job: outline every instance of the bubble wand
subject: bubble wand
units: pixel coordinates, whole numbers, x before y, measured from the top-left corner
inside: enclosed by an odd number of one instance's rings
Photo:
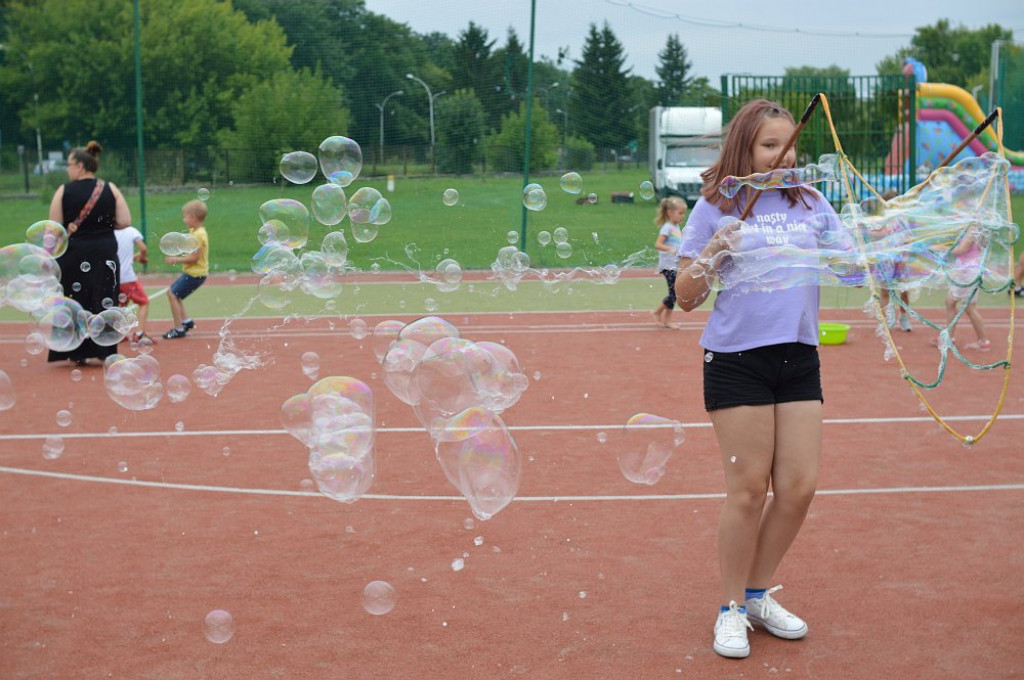
[[[887,326],[882,323],[882,329],[888,344],[892,348],[903,377],[911,387],[921,404],[936,421],[945,430],[968,446],[975,444],[990,431],[1003,407],[1007,393],[1010,376],[1014,329],[1014,301],[1011,296],[1010,307],[1010,331],[1006,359],[999,363],[1005,370],[1000,397],[992,414],[986,423],[976,435],[963,435],[946,422],[932,407],[909,372]],[[850,179],[845,170],[849,169],[869,187],[874,194],[879,195],[856,170],[845,156],[830,111],[827,98],[821,94],[823,108],[843,170],[841,175],[849,201],[853,201],[854,194],[850,186]],[[1000,115],[998,107],[930,174],[926,180],[907,193],[907,197],[917,195],[929,184],[936,175],[937,171],[946,166],[972,141]],[[879,297],[872,277],[867,278],[877,317],[882,318]],[[1005,149],[1002,144],[1002,130],[1000,125],[996,135],[1000,149],[1005,159]],[[858,231],[855,236],[860,253],[865,253],[865,247]],[[1007,193],[1007,211],[1011,210]],[[947,358],[943,352],[943,365]]]

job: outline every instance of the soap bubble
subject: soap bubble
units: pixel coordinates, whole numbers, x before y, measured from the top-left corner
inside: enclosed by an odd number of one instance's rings
[[[197,196],[198,200],[205,202],[210,198],[210,190],[207,188],[199,188],[197,191]]]
[[[664,475],[667,464],[673,453],[684,441],[683,427],[679,422],[647,413],[637,413],[629,419],[624,428],[624,439],[618,457],[619,468],[629,481],[639,484],[653,485]]]
[[[317,168],[317,159],[311,153],[303,151],[293,151],[283,155],[279,164],[279,171],[284,178],[295,184],[305,184],[309,182],[316,176]]]
[[[228,611],[218,609],[212,611],[207,614],[204,620],[204,635],[210,642],[218,644],[223,644],[229,641],[233,636],[235,632],[235,624],[232,616]]]
[[[459,200],[459,192],[453,188],[448,188],[443,193],[442,198],[443,204],[450,207],[457,204]]]
[[[37,325],[47,347],[52,350],[60,352],[67,352],[79,347],[87,335],[86,325],[89,315],[78,302],[70,298],[56,298],[47,305],[39,314]]]
[[[55,460],[59,458],[63,455],[65,448],[65,443],[63,437],[56,435],[49,435],[44,440],[42,451],[43,457],[49,460]]]
[[[442,292],[451,292],[459,288],[463,277],[463,271],[458,262],[451,258],[447,258],[438,263],[435,269],[436,278],[435,285]]]
[[[395,341],[406,324],[397,320],[385,320],[378,323],[373,330],[373,336],[372,340],[373,350],[378,362],[382,361],[387,352],[390,348],[392,342]],[[366,326],[365,322],[359,319],[362,323],[362,334],[358,339],[365,337],[366,330]]]
[[[574,195],[582,192],[582,178],[577,172],[567,172],[560,179],[560,185],[564,192]]]
[[[111,399],[124,408],[135,411],[153,409],[163,396],[164,388],[160,380],[160,366],[158,361],[150,355],[141,355],[134,358],[121,358],[105,365],[104,386]]]
[[[343,230],[329,232],[325,235],[321,244],[321,251],[327,263],[334,267],[342,268],[346,263],[349,249]]]
[[[353,140],[343,136],[332,136],[323,140],[319,146],[318,153],[320,166],[326,178],[332,183],[345,187],[357,178],[361,172],[363,160],[360,146]]]
[[[369,613],[375,615],[383,615],[389,613],[395,607],[396,597],[394,587],[389,583],[382,581],[373,581],[366,585],[363,591],[363,607]]]
[[[344,187],[334,183],[328,183],[319,186],[312,192],[312,213],[315,219],[320,223],[327,226],[337,225],[343,220],[347,213],[347,202]]]
[[[552,239],[551,233],[545,230],[541,230],[543,231],[538,232],[537,237],[538,242],[541,246],[545,246],[549,245]]]
[[[362,187],[354,193],[349,200],[348,213],[353,225],[383,225],[390,221],[392,215],[390,203],[382,196],[378,190],[371,187]]]
[[[639,195],[644,200],[651,200],[655,194],[654,185],[648,180],[644,180],[639,187]]]
[[[546,193],[540,185],[535,183],[530,183],[525,186],[523,190],[523,203],[526,208],[533,211],[541,211],[546,207],[547,201]]]
[[[68,236],[66,229],[58,222],[51,220],[42,220],[31,225],[26,231],[25,242],[40,248],[55,258],[60,257],[67,250]]]
[[[316,380],[319,374],[320,366],[320,357],[316,352],[308,351],[301,355],[300,360],[303,374],[310,379]]]
[[[274,226],[280,231],[281,237],[275,241],[292,249],[304,247],[308,238],[310,217],[308,209],[301,202],[291,199],[280,198],[267,201],[260,206],[259,211],[260,224],[265,226],[269,223]]]
[[[188,377],[180,374],[176,374],[169,377],[166,382],[165,387],[167,395],[170,401],[176,403],[182,402],[189,396],[192,385]]]
[[[0,411],[8,410],[16,404],[16,394],[13,383],[9,375],[4,371],[0,369]]]
[[[484,408],[475,405],[450,418],[431,432],[435,442],[435,453],[447,478],[466,498],[475,516],[482,520],[490,519],[510,503],[520,486],[521,462],[517,446],[500,417]]]

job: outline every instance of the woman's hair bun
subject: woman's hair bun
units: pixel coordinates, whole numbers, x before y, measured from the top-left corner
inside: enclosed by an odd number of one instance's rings
[[[86,146],[86,150],[91,156],[98,157],[101,153],[103,149],[99,142],[91,139]]]

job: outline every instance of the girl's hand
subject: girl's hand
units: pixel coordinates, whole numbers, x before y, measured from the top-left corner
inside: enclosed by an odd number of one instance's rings
[[[732,220],[720,228],[714,235],[705,248],[703,254],[710,259],[722,252],[730,252],[738,250],[740,246],[742,237],[741,230],[742,221],[736,220]]]

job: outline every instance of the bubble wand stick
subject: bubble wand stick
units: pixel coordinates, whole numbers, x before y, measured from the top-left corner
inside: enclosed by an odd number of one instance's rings
[[[772,163],[769,169],[770,172],[776,169],[792,146],[793,146],[809,118],[821,100],[822,95],[819,93],[812,98],[790,137],[778,155]],[[756,202],[765,189],[757,189],[750,199],[747,205],[740,216],[740,222],[745,221],[750,214]]]

